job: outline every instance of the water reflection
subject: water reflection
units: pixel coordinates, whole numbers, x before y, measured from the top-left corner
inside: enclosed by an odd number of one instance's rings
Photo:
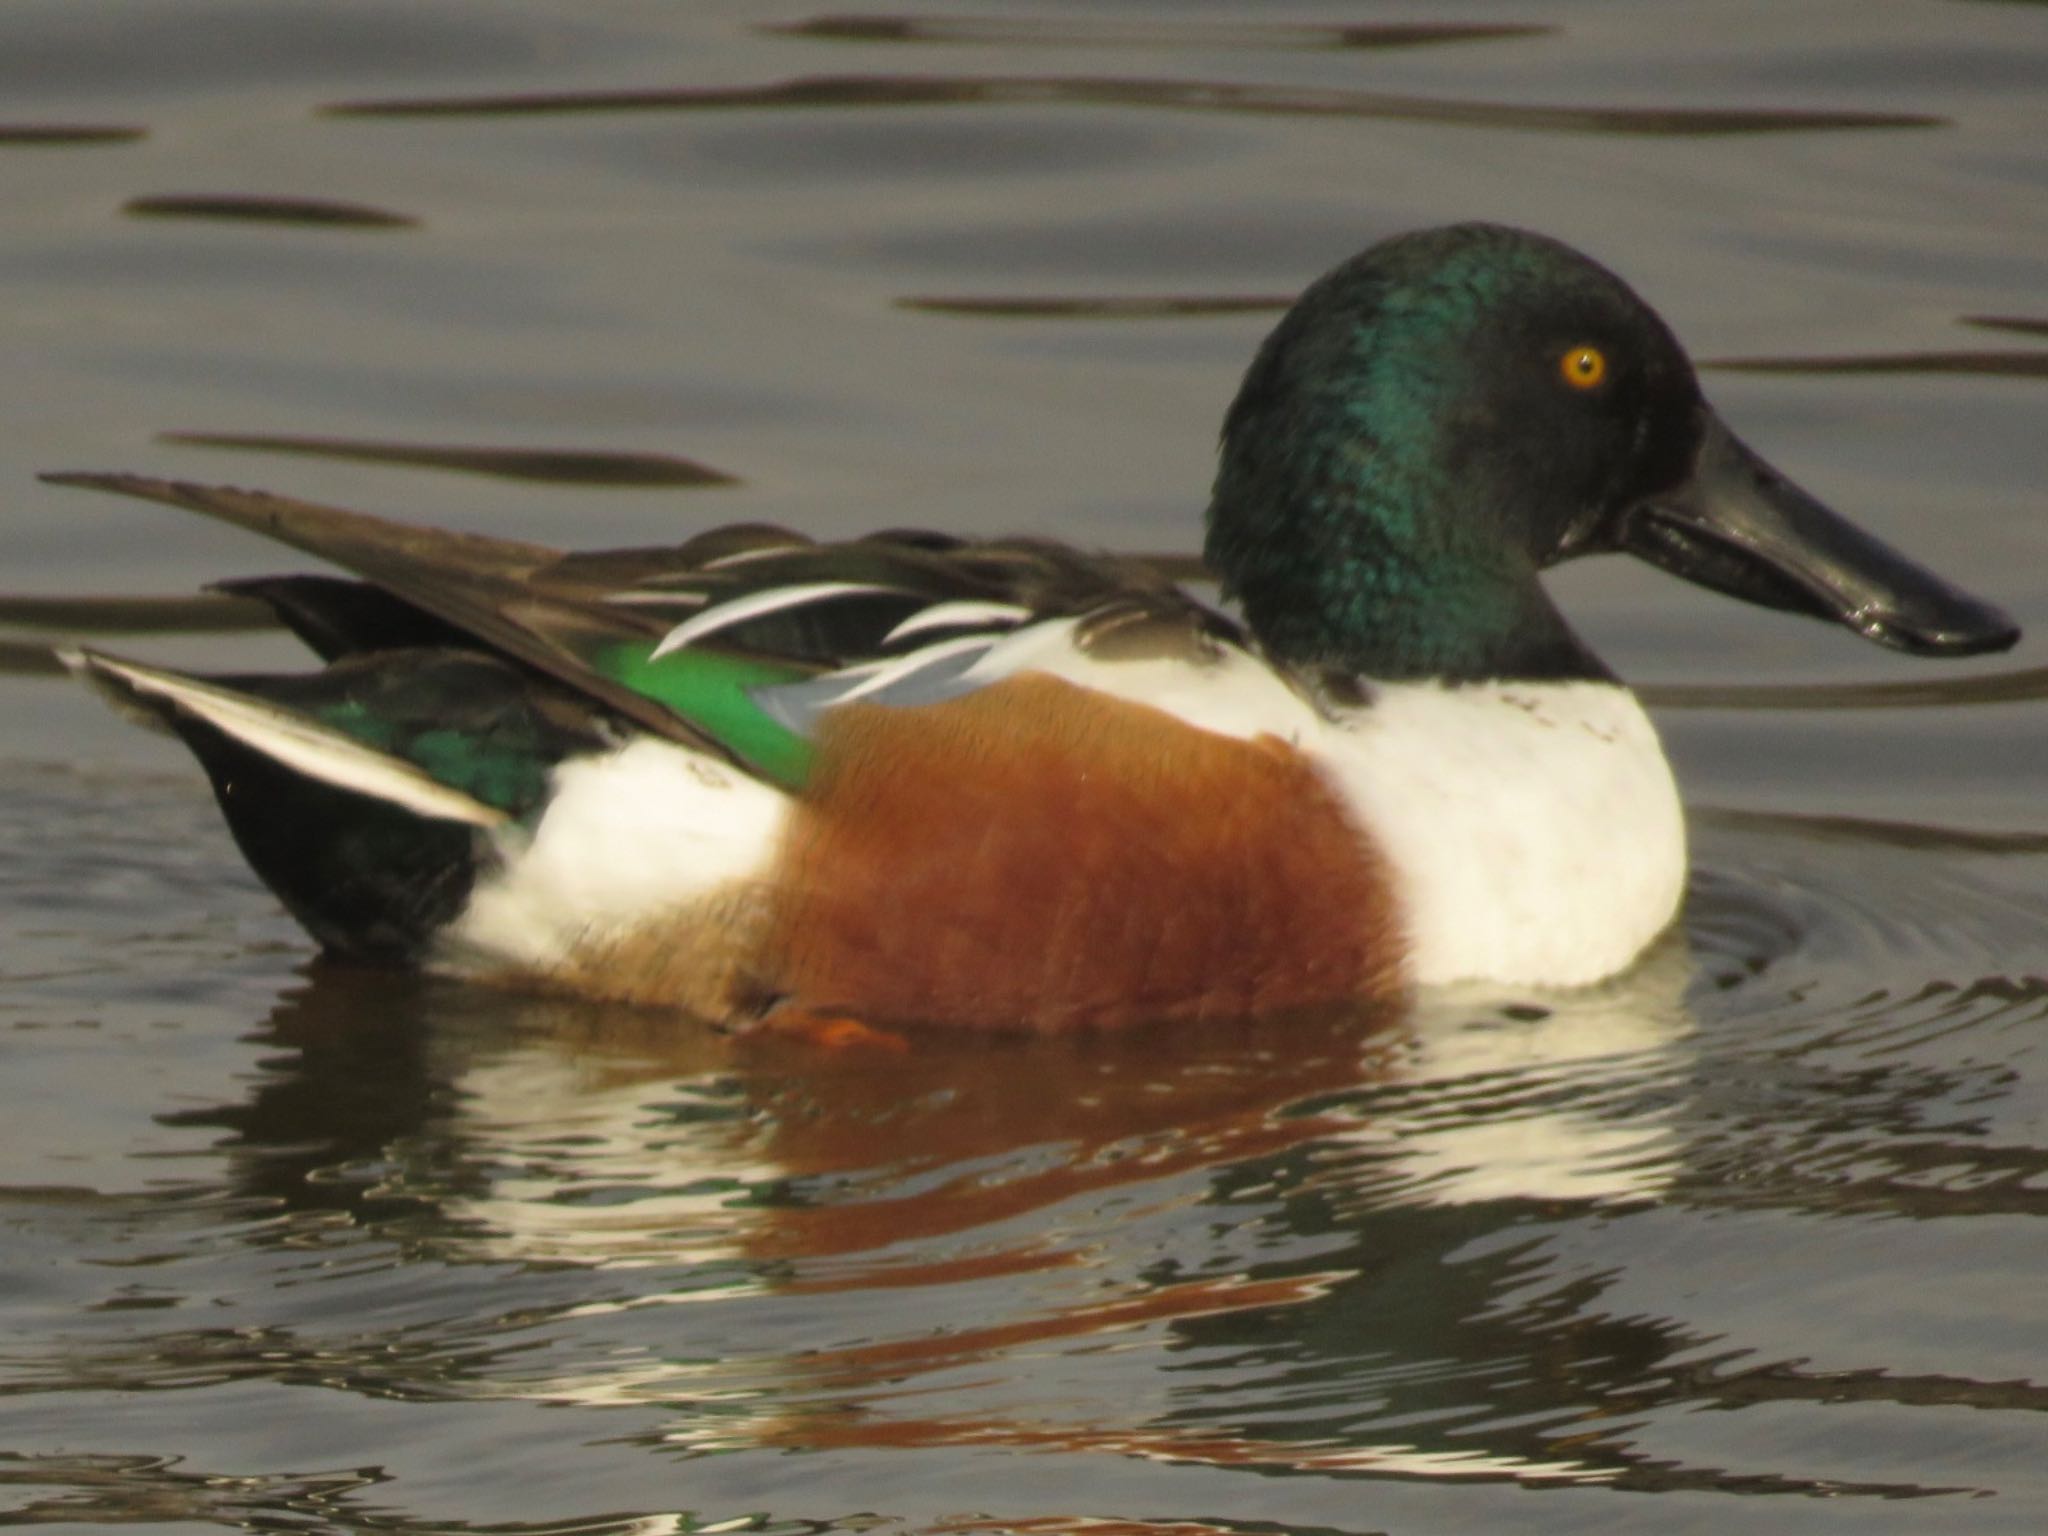
[[[1561,1240],[1687,1204],[1712,1209],[2048,1214],[2048,1159],[1984,1139],[1938,1106],[1996,1096],[1997,1069],[1916,1061],[1920,1045],[2048,1017],[2048,986],[1984,969],[2030,919],[1968,865],[2033,852],[1866,840],[1830,849],[1829,867],[1866,870],[1876,897],[1816,887],[1785,847],[1848,829],[1725,817],[1709,829],[1742,876],[1707,873],[1695,892],[1689,934],[1621,983],[1559,997],[1435,996],[1403,1015],[1094,1040],[919,1042],[908,1055],[725,1036],[652,1014],[329,969],[281,1002],[265,1030],[282,1055],[244,1101],[183,1119],[229,1130],[236,1199],[276,1203],[264,1239],[336,1244],[335,1214],[425,1264],[525,1278],[456,1283],[457,1311],[420,1310],[396,1355],[352,1365],[391,1390],[662,1408],[654,1443],[677,1449],[1010,1445],[1285,1471],[1898,1495],[1928,1487],[1673,1463],[1640,1442],[1642,1422],[1666,1411],[1755,1400],[1961,1402],[2037,1411],[2041,1391],[1954,1376],[1894,1377],[1754,1359],[1679,1317],[1613,1309],[1614,1275],[1573,1262]],[[1893,998],[1867,989],[1868,953],[1915,951],[1913,974],[1977,977]],[[1901,868],[1920,867],[1927,900],[1900,912]]]
[[[72,1312],[57,1356],[29,1351],[13,1378],[122,1394],[276,1380],[396,1400],[537,1402],[633,1410],[625,1437],[667,1451],[1008,1447],[1301,1475],[1900,1495],[1934,1483],[1838,1474],[1823,1457],[1673,1454],[1669,1425],[1703,1408],[1799,1402],[2039,1413],[2048,1403],[2021,1359],[2002,1372],[1899,1368],[1889,1351],[1828,1362],[1774,1351],[1700,1299],[1690,1259],[1659,1280],[1661,1248],[1711,1242],[1720,1274],[1798,1262],[1784,1218],[1880,1215],[1930,1224],[2048,1216],[2048,1153],[1997,1128],[2018,1081],[1998,1045],[2048,1020],[2048,955],[2026,892],[2039,882],[2040,843],[1769,817],[1707,816],[1686,931],[1621,982],[1562,995],[1435,994],[1402,1013],[1100,1039],[919,1041],[908,1054],[731,1037],[657,1014],[323,966],[279,1000],[259,1032],[262,1069],[223,1102],[160,1117],[179,1131],[214,1130],[220,1179],[180,1197],[72,1203],[110,1277],[109,1306]],[[201,1310],[210,1293],[235,1297],[231,1317]]]
[[[687,1446],[1016,1444],[1267,1467],[1576,1480],[1610,1474],[1526,1438],[1498,1452],[1418,1427],[1408,1377],[1473,1382],[1438,1358],[1493,1286],[1491,1266],[1459,1266],[1460,1282],[1410,1288],[1409,1276],[1531,1212],[1645,1198],[1670,1176],[1670,1134],[1644,1091],[1685,1054],[1684,946],[1672,945],[1631,982],[1540,1008],[1445,998],[1419,1017],[1336,1018],[1106,1040],[920,1041],[908,1056],[728,1037],[655,1015],[330,968],[279,1004],[265,1036],[286,1049],[246,1101],[174,1119],[229,1130],[236,1199],[278,1206],[261,1239],[336,1243],[325,1217],[342,1212],[426,1262],[585,1274],[552,1303],[458,1324],[470,1365],[449,1376],[452,1319],[421,1319],[433,1388],[579,1402],[693,1405],[662,1432],[663,1443]],[[1255,1375],[1254,1395],[1287,1418],[1329,1393],[1347,1402],[1341,1433],[1244,1429],[1181,1405],[1185,1353],[1238,1355],[1243,1336],[1321,1336],[1313,1316],[1363,1307],[1318,1357],[1289,1366],[1302,1390]],[[1019,1362],[1049,1357],[1110,1379],[1087,1399],[1138,1407],[1075,1418],[1071,1382],[1040,1403]],[[521,1363],[547,1335],[547,1368]],[[271,1359],[305,1350],[266,1337]]]
[[[0,1451],[0,1489],[6,1490],[9,1507],[0,1525],[75,1525],[103,1521],[109,1525],[201,1523],[247,1528],[274,1521],[282,1510],[297,1520],[331,1521],[336,1529],[359,1524],[349,1511],[355,1496],[385,1480],[356,1470],[312,1475],[241,1475],[203,1472],[179,1465],[180,1457],[125,1454],[19,1454]]]

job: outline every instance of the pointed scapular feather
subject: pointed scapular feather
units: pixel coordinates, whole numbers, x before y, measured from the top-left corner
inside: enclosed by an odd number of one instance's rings
[[[815,582],[767,589],[728,601],[697,615],[672,629],[657,645],[651,655],[655,660],[732,626],[814,602],[849,596],[884,594],[906,590],[891,584],[856,582]]]
[[[931,629],[982,626],[1009,628],[1029,617],[1032,610],[1016,604],[990,601],[957,600],[935,603],[904,619],[883,637],[883,643],[888,644]]]
[[[709,594],[703,591],[647,589],[628,589],[605,594],[601,601],[612,605],[636,607],[701,607],[709,601]]]
[[[371,748],[301,713],[199,680],[86,649],[66,647],[57,654],[69,669],[127,702],[184,713],[203,722],[291,770],[341,789],[389,803],[425,818],[491,828],[502,826],[510,819],[504,812],[440,783],[413,765]]]

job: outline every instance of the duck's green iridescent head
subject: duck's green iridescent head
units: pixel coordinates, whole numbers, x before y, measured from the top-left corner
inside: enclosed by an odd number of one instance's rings
[[[1226,418],[1205,555],[1277,661],[1383,678],[1606,677],[1557,612],[1537,580],[1540,569],[1579,554],[1625,549],[1696,582],[1760,604],[1834,618],[1885,644],[1922,653],[1963,654],[2010,646],[2018,632],[2004,614],[1953,589],[1827,511],[1741,446],[1704,401],[1688,357],[1659,317],[1613,274],[1557,241],[1509,228],[1471,223],[1400,236],[1372,248],[1312,284],[1261,347]]]

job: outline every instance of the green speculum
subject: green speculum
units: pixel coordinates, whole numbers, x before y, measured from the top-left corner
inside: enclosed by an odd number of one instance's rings
[[[813,748],[808,740],[762,710],[754,698],[755,690],[803,680],[810,670],[791,664],[691,647],[654,658],[654,643],[637,641],[610,646],[594,657],[594,665],[608,676],[668,708],[718,742],[751,769],[786,787],[799,787],[809,772]]]

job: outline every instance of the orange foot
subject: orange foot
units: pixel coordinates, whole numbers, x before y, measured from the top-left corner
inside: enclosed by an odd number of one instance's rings
[[[769,1012],[754,1027],[763,1032],[830,1049],[869,1048],[902,1055],[909,1051],[909,1043],[903,1035],[870,1026],[851,1016],[817,1011],[794,1005],[781,1005]]]

